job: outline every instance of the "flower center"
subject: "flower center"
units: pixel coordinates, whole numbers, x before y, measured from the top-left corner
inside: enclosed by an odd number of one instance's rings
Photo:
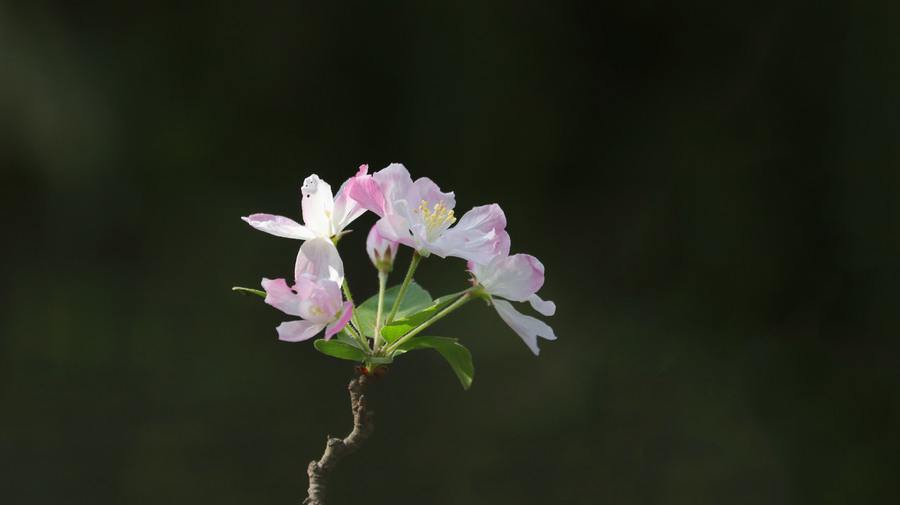
[[[317,306],[313,306],[309,311],[312,316],[317,316],[322,315],[325,313],[321,308]]]
[[[453,210],[447,209],[442,200],[431,209],[430,209],[427,201],[423,200],[420,206],[413,212],[422,217],[422,222],[426,227],[428,240],[431,241],[435,239],[456,221]]]

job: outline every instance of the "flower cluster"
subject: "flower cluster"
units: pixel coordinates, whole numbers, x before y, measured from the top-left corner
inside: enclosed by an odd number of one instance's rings
[[[287,314],[301,319],[282,323],[277,329],[280,340],[305,341],[324,331],[324,340],[316,340],[316,348],[332,356],[366,362],[367,368],[390,362],[398,355],[419,348],[434,348],[443,354],[467,387],[471,380],[471,357],[455,339],[417,336],[420,331],[473,298],[484,298],[537,355],[539,351],[536,338],[555,339],[553,331],[544,321],[519,313],[510,302],[529,302],[535,310],[546,317],[555,314],[555,303],[542,300],[536,293],[544,283],[544,267],[535,257],[524,254],[511,255],[505,215],[497,203],[476,207],[457,218],[454,193],[441,191],[437,184],[425,177],[414,180],[404,166],[396,163],[369,175],[366,164],[334,194],[330,185],[313,174],[303,182],[301,204],[303,225],[286,217],[267,214],[255,214],[241,218],[256,229],[276,236],[302,240],[295,264],[293,286],[284,279],[262,279],[263,292],[241,288],[265,296],[265,302]],[[336,246],[348,225],[368,211],[379,217],[367,236],[366,250],[379,275],[379,295],[357,306],[353,303],[344,274],[343,262]],[[465,259],[473,286],[461,292],[433,300],[427,292],[412,281],[412,275],[420,261],[432,255]],[[387,290],[386,281],[401,244],[414,250],[409,270],[402,284]]]

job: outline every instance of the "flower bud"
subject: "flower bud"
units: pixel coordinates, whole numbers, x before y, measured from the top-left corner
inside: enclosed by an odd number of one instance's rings
[[[373,226],[370,231],[367,238],[366,245],[367,252],[372,263],[379,271],[388,272],[392,271],[392,265],[400,243],[385,238],[378,232],[377,226]]]

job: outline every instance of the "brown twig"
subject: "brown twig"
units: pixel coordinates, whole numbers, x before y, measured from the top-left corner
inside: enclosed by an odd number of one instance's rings
[[[350,434],[344,439],[329,437],[321,460],[310,462],[307,472],[309,477],[308,497],[304,500],[303,505],[324,505],[324,498],[326,486],[326,479],[329,473],[343,457],[358,450],[361,445],[374,432],[373,411],[367,408],[364,392],[376,377],[363,373],[355,377],[350,383],[348,387],[351,399],[351,406],[354,422],[354,427]]]

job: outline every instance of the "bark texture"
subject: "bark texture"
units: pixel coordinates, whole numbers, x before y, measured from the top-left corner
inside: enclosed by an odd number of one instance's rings
[[[343,457],[356,451],[372,433],[374,429],[373,418],[374,412],[367,407],[364,392],[376,378],[366,374],[360,374],[353,379],[348,386],[354,423],[352,431],[344,439],[328,437],[323,456],[317,461],[310,462],[307,471],[309,478],[308,497],[303,501],[304,505],[324,505],[324,499],[326,488],[326,480],[328,475]]]

